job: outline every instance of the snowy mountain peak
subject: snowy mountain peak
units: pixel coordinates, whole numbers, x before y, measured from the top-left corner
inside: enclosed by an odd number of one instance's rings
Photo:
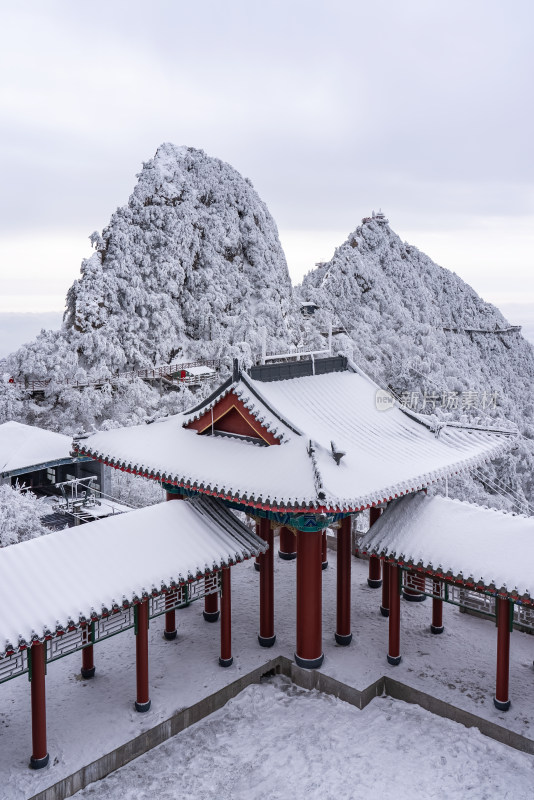
[[[86,371],[102,370],[102,366],[114,371],[142,367],[172,360],[237,356],[248,362],[260,351],[264,328],[269,349],[284,348],[296,339],[296,311],[289,274],[274,220],[250,183],[231,166],[196,149],[163,143],[153,158],[144,164],[129,202],[114,213],[107,228],[90,236],[96,252],[82,262],[81,276],[68,291],[66,316],[57,349],[70,353],[59,370],[71,374],[81,367]],[[51,348],[40,336],[34,346],[39,353],[38,373],[58,369],[57,357],[52,364]],[[35,361],[26,355],[20,368],[28,378],[28,365]]]

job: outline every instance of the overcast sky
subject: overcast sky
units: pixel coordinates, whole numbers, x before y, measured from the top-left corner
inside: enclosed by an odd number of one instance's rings
[[[275,218],[295,282],[318,261],[330,259],[333,251],[372,209],[384,208],[393,229],[441,264],[457,272],[491,302],[534,304],[533,46],[534,3],[529,1],[455,0],[440,4],[432,0],[296,2],[188,0],[110,0],[81,3],[27,0],[24,4],[1,1],[2,21],[0,120],[2,165],[0,231],[0,311],[61,311],[67,288],[78,275],[81,259],[90,253],[88,234],[105,226],[116,207],[126,202],[141,166],[164,140],[197,147],[230,163],[250,179]]]

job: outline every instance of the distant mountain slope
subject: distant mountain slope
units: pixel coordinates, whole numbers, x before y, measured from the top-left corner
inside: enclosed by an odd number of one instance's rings
[[[262,328],[266,330],[269,348],[283,347],[297,338],[291,280],[274,221],[250,182],[229,165],[192,148],[163,144],[143,167],[128,204],[116,210],[104,231],[91,237],[96,253],[82,262],[81,275],[68,292],[66,313],[62,330],[54,337],[49,333],[19,351],[10,363],[14,373],[37,378],[49,375],[50,371],[101,370],[103,365],[114,371],[200,356],[238,355],[246,359],[261,349]]]
[[[522,437],[514,451],[487,475],[494,481],[498,475],[511,492],[527,497],[534,506],[534,347],[518,332],[497,333],[511,327],[499,310],[481,299],[472,288],[453,273],[439,266],[414,247],[402,242],[383,217],[366,218],[335,252],[333,258],[305,276],[299,292],[303,300],[314,302],[320,307],[312,326],[325,331],[329,320],[348,331],[335,337],[338,347],[350,352],[357,363],[377,376],[382,384],[392,387],[416,410],[441,415],[445,412],[471,419],[505,418],[517,424]]]

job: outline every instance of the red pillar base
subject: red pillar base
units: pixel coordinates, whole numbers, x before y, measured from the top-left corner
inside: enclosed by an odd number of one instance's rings
[[[32,756],[29,764],[30,768],[35,770],[43,768],[47,766],[49,762],[49,754],[47,753],[45,757],[39,758],[35,758]]]
[[[494,698],[493,701],[496,708],[501,711],[505,711],[509,710],[511,703],[511,701],[509,700],[502,702]]]
[[[337,644],[343,646],[347,646],[351,643],[352,639],[352,633],[345,635],[335,633],[335,640]]]
[[[411,602],[422,602],[426,600],[426,595],[422,594],[411,589],[403,589],[402,594],[404,600]]]
[[[444,626],[434,626],[432,623],[430,629],[432,634],[438,635],[444,632]]]
[[[90,645],[82,650],[82,661],[81,674],[82,678],[86,679],[90,679],[94,677],[96,671],[93,659],[93,647],[94,646]]]
[[[205,596],[204,605],[203,616],[205,621],[212,623],[217,622],[219,618],[218,597],[218,593],[213,593]]]
[[[268,648],[273,646],[275,644],[276,640],[276,634],[270,637],[262,637],[262,636],[258,634],[258,641],[260,645],[260,646]]]
[[[296,664],[300,667],[307,669],[315,669],[319,668],[322,664],[324,660],[324,652],[318,658],[312,659],[306,659],[299,657],[295,652],[294,656]]]
[[[175,610],[172,610],[165,613],[165,619],[164,638],[169,641],[175,639],[177,635],[176,625],[175,618]]]
[[[381,563],[378,557],[373,555],[369,559],[369,576],[367,580],[369,588],[379,588],[382,586],[381,573]]]
[[[255,571],[260,572],[260,566],[259,557],[256,557],[254,563],[254,567]]]
[[[95,666],[94,666],[89,669],[86,669],[82,667],[80,673],[83,679],[90,679],[94,677],[96,670]]]
[[[418,591],[417,588],[405,587],[402,590],[402,594],[404,599],[410,602],[422,602],[426,600],[426,596],[423,592],[425,587],[425,580],[424,576],[418,575],[412,573],[413,582],[416,587],[420,586],[422,591]]]
[[[146,701],[148,702],[141,703],[137,701],[135,701],[135,710],[141,713],[148,712],[151,706],[151,700]]]
[[[296,545],[296,536],[293,531],[283,526],[280,528],[278,557],[284,560],[293,560],[297,558]]]
[[[390,665],[394,665],[395,666],[401,663],[402,657],[401,655],[395,657],[391,656],[388,654],[387,656],[387,660]]]

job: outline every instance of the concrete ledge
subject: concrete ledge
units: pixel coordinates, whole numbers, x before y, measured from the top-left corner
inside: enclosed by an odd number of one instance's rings
[[[90,784],[101,779],[185,729],[218,710],[248,686],[254,683],[259,683],[262,677],[283,674],[299,687],[308,690],[315,689],[323,693],[332,695],[360,709],[365,708],[375,697],[385,695],[418,705],[434,714],[460,723],[467,727],[477,727],[484,735],[520,751],[534,754],[534,741],[493,722],[484,719],[387,676],[383,676],[363,690],[358,690],[316,670],[310,670],[299,667],[287,657],[280,655],[191,706],[178,712],[168,719],[30,798],[28,800],[64,800]]]
[[[477,727],[481,733],[493,739],[523,752],[534,754],[534,741],[495,723],[477,716],[421,691],[408,686],[385,675],[385,693],[393,698],[416,704],[436,715],[455,721],[467,727]]]
[[[91,783],[99,780],[187,728],[221,708],[230,700],[251,684],[258,683],[266,673],[275,674],[280,671],[280,659],[276,658],[245,675],[213,694],[199,701],[189,708],[184,709],[153,728],[145,732],[37,794],[32,796],[29,800],[62,800],[71,796]]]

